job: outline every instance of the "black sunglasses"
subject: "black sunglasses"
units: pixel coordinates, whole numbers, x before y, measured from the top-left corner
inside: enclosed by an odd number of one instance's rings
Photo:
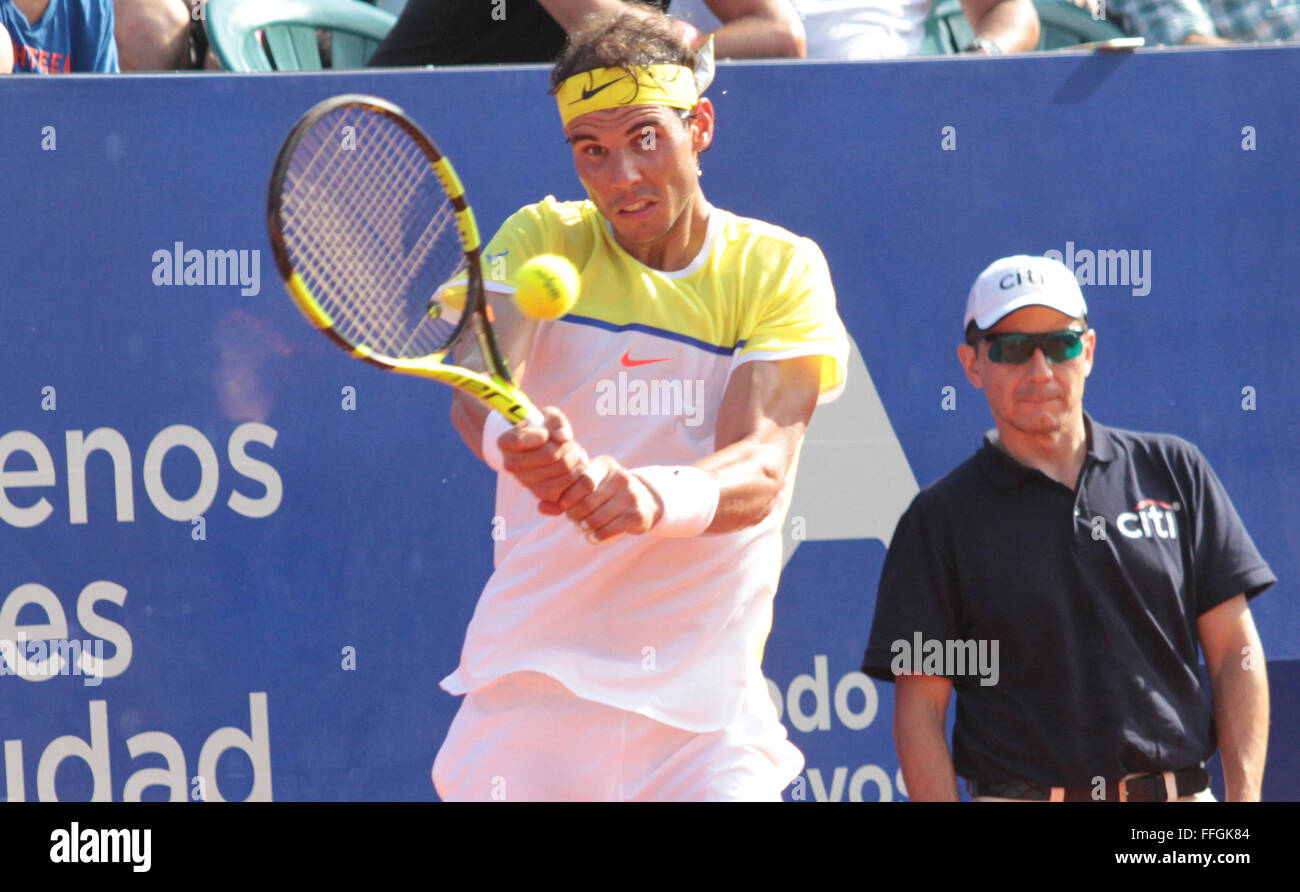
[[[991,362],[1020,365],[1029,361],[1036,350],[1041,349],[1048,362],[1058,363],[1074,359],[1082,353],[1082,336],[1087,332],[1075,330],[1063,330],[1043,333],[999,333],[982,335],[975,340],[989,342],[988,356]]]

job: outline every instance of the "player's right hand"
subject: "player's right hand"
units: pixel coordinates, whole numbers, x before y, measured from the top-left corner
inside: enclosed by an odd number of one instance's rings
[[[497,441],[501,450],[503,471],[511,474],[541,502],[550,503],[558,501],[561,495],[583,477],[589,460],[586,452],[576,441],[567,417],[557,407],[547,407],[541,410],[546,426],[519,426],[504,433]]]
[[[588,541],[597,544],[625,534],[640,535],[650,531],[662,514],[663,507],[654,491],[638,477],[610,456],[598,456],[590,461],[597,479],[595,485],[585,489],[584,494],[563,511],[584,533]],[[561,504],[568,503],[572,494],[567,492]],[[543,513],[554,513],[543,506]]]

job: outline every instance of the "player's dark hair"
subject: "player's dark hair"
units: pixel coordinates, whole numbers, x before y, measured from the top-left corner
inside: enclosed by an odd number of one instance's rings
[[[556,60],[551,76],[551,94],[556,93],[565,80],[576,74],[600,68],[622,67],[636,80],[632,68],[656,64],[677,64],[695,70],[695,54],[673,27],[671,19],[657,9],[643,6],[636,12],[602,13],[588,16],[580,27],[569,34],[564,49]]]

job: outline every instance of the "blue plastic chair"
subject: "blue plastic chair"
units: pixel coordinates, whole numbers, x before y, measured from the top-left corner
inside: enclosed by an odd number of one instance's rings
[[[394,15],[357,0],[208,0],[205,24],[211,47],[224,68],[235,72],[298,71],[362,68],[397,20]],[[322,35],[328,35],[326,54],[330,65],[322,60]]]

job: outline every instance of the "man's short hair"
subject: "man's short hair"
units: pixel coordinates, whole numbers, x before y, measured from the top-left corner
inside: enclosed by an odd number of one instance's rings
[[[567,78],[595,69],[622,67],[636,80],[633,68],[657,64],[676,64],[695,70],[695,54],[676,30],[668,16],[651,7],[635,12],[604,13],[589,15],[580,27],[569,34],[565,47],[556,61],[551,76],[551,93],[555,94]]]

